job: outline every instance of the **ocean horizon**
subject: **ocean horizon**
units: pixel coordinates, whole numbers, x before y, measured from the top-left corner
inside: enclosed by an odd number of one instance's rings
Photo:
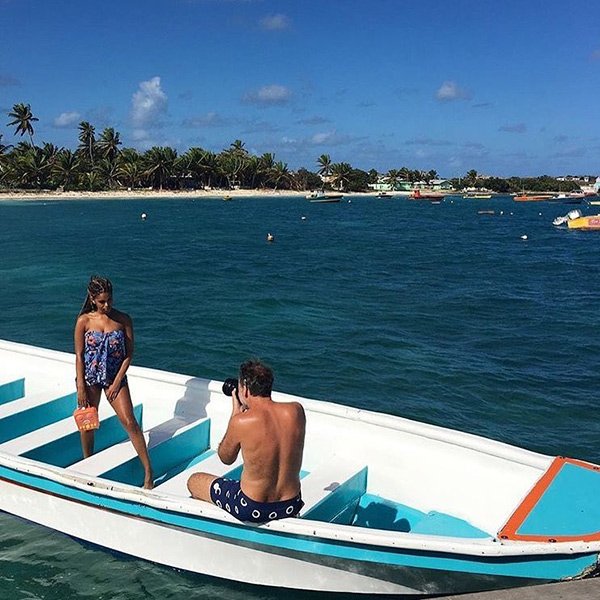
[[[600,462],[597,379],[600,335],[596,304],[600,293],[597,234],[553,227],[552,220],[573,207],[556,203],[515,203],[509,196],[482,200],[447,197],[441,204],[397,198],[352,197],[335,204],[312,204],[302,197],[207,199],[83,199],[0,202],[0,275],[2,283],[0,338],[69,352],[73,352],[73,328],[91,273],[107,276],[113,281],[115,306],[133,317],[136,341],[134,364],[213,379],[235,376],[241,361],[258,356],[273,367],[278,391],[396,415],[478,434],[539,452]],[[1,534],[0,597],[43,599],[242,598],[301,598],[302,594],[256,588],[180,572],[99,549],[0,512]]]

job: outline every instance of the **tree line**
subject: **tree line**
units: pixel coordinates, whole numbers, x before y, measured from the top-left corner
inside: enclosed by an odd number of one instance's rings
[[[277,160],[272,152],[257,156],[248,152],[241,140],[236,140],[219,153],[193,146],[180,155],[175,149],[164,146],[155,146],[144,152],[131,148],[123,148],[120,133],[110,126],[99,132],[89,121],[81,121],[78,126],[78,144],[75,151],[46,142],[39,146],[34,143],[34,125],[39,119],[34,116],[29,104],[18,103],[7,113],[10,120],[7,124],[21,140],[15,145],[5,144],[0,133],[0,187],[7,189],[84,191],[97,191],[130,188],[174,189],[233,188],[287,190],[335,189],[342,191],[369,191],[368,185],[383,181],[393,189],[407,183],[423,182],[428,185],[439,176],[436,171],[411,170],[405,167],[380,173],[375,169],[364,171],[345,162],[333,163],[329,154],[322,154],[316,161],[317,170],[312,171],[303,167],[294,172],[289,169],[287,163]],[[550,177],[523,179],[481,178],[473,169],[463,177],[450,181],[456,190],[468,186],[503,193],[518,192],[524,189],[539,191],[556,190],[558,181]],[[567,192],[579,187],[573,182],[563,182],[562,189]]]

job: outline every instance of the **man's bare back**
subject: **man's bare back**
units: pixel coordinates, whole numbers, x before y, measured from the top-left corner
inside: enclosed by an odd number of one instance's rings
[[[305,435],[305,414],[302,406],[298,402],[281,403],[271,400],[272,371],[260,363],[249,361],[241,366],[237,389],[232,395],[232,413],[224,436],[218,448],[218,455],[224,464],[233,464],[241,450],[244,464],[241,481],[235,482],[206,473],[195,473],[188,481],[188,488],[193,497],[215,503],[241,520],[252,520],[259,522],[295,515],[303,505],[300,495],[300,477]]]
[[[300,482],[299,475],[302,459],[305,430],[305,416],[301,405],[297,403],[275,403],[269,397],[253,400],[251,407],[237,417],[237,428],[244,464],[241,485],[243,491],[252,498],[260,502],[273,502],[295,497],[300,491]]]

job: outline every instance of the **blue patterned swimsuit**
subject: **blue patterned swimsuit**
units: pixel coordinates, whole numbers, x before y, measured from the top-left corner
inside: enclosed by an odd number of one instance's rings
[[[104,332],[90,330],[85,332],[85,338],[84,359],[86,384],[90,386],[100,386],[105,389],[111,385],[127,355],[124,331],[119,330]],[[120,387],[127,385],[127,379],[124,375]]]

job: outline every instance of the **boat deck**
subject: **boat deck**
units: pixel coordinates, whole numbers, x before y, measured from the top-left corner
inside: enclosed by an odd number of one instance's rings
[[[501,539],[554,543],[558,541],[600,541],[600,533],[597,529],[600,519],[600,505],[597,500],[600,496],[600,468],[595,465],[572,459],[557,457],[546,472],[523,501],[499,533]]]
[[[100,402],[99,413],[100,427],[95,436],[95,454],[85,460],[81,454],[80,437],[71,414],[76,403],[76,394],[74,390],[56,398],[40,395],[30,396],[25,393],[25,382],[23,377],[0,384],[0,451],[59,467],[78,475],[139,487],[143,481],[143,470],[136,453],[108,402]],[[491,535],[458,518],[435,510],[427,513],[369,492],[368,466],[333,454],[310,470],[303,470],[301,474],[304,507],[299,517],[316,521],[356,526],[363,528],[469,538],[485,538]],[[200,471],[240,479],[243,468],[241,457],[232,465],[223,465],[211,445],[211,417],[193,419],[171,418],[147,430],[143,428],[143,405],[134,403],[134,412],[143,429],[155,475],[155,493],[189,499],[187,480],[192,473]]]

